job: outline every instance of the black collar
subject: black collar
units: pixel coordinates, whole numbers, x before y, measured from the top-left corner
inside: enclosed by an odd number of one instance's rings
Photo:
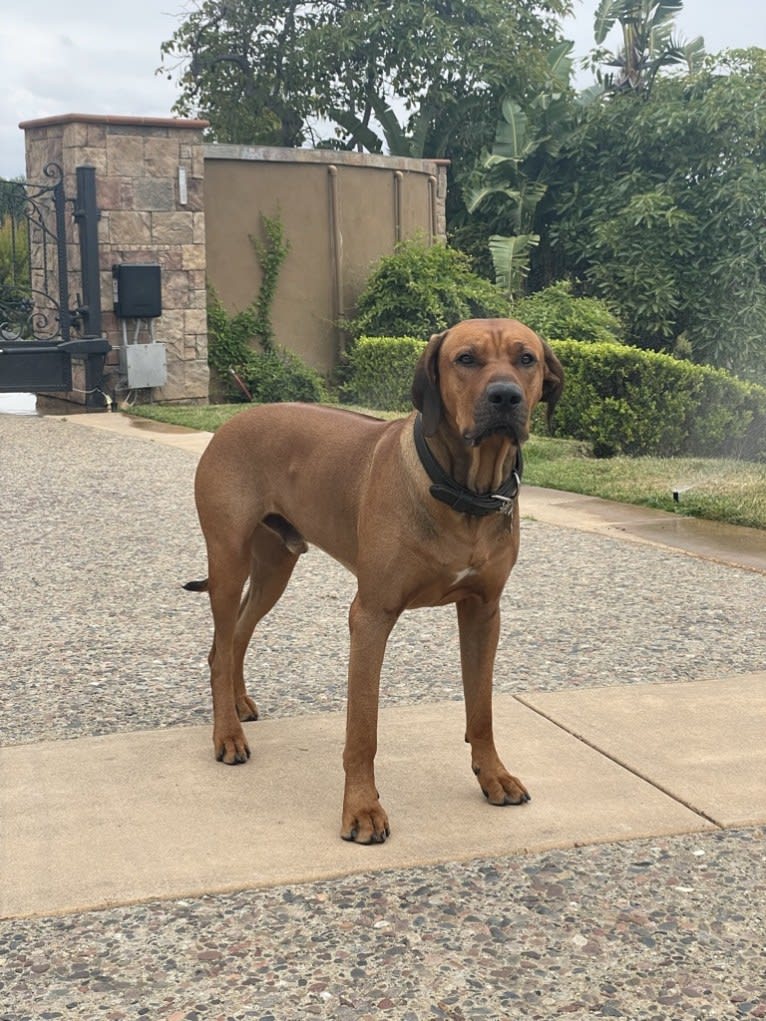
[[[498,512],[511,516],[520,487],[523,468],[521,449],[517,447],[516,463],[510,476],[494,494],[479,494],[460,485],[445,472],[429,448],[423,431],[422,417],[419,413],[414,420],[414,439],[418,456],[432,483],[429,490],[434,498],[446,503],[457,512],[479,517]]]

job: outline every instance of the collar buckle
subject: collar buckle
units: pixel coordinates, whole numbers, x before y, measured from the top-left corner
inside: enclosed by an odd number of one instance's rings
[[[501,514],[510,518],[512,517],[516,500],[520,489],[521,481],[517,468],[512,471],[511,479],[514,483],[507,491],[512,495],[505,495],[498,493],[491,494],[492,498],[501,502],[502,506],[498,509]]]

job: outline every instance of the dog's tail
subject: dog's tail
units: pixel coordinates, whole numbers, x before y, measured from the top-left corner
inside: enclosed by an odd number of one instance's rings
[[[208,578],[197,581],[189,581],[182,586],[185,590],[197,592],[204,592],[208,591]]]

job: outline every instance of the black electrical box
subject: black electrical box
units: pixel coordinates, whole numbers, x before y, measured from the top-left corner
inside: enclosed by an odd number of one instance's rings
[[[118,318],[127,319],[146,319],[159,317],[162,313],[161,288],[161,266],[154,264],[117,264],[112,267],[114,286],[114,311]]]

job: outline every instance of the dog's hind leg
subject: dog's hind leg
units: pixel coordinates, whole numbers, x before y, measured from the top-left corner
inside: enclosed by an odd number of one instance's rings
[[[236,708],[240,720],[255,720],[259,717],[257,705],[247,692],[244,679],[244,661],[249,643],[257,624],[272,609],[283,593],[300,554],[307,546],[291,543],[291,549],[286,545],[282,536],[267,527],[259,526],[253,535],[250,579],[248,589],[241,602],[233,640],[233,685]]]
[[[237,711],[234,693],[234,641],[242,598],[242,592],[250,567],[249,543],[238,549],[228,542],[208,541],[208,589],[214,624],[214,637],[209,657],[214,719],[213,741],[216,758],[228,764],[245,763],[250,753]]]

